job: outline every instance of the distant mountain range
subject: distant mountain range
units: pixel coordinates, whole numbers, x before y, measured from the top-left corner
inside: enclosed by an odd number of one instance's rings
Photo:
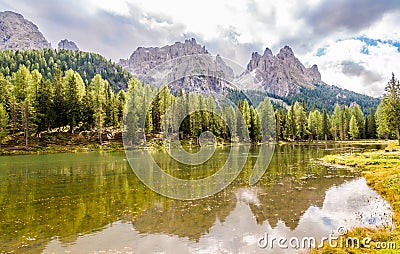
[[[295,55],[290,46],[285,46],[275,56],[270,49],[266,48],[262,55],[257,52],[252,53],[248,65],[239,72],[220,56],[212,57],[206,47],[198,44],[194,38],[162,47],[140,47],[135,50],[128,59],[121,59],[118,64],[138,78],[147,83],[156,82],[160,76],[166,76],[165,81],[174,92],[181,90],[206,94],[211,91],[226,95],[234,90],[248,90],[257,91],[258,96],[267,96],[290,105],[295,100],[304,99],[308,105],[320,108],[324,106],[331,110],[336,103],[343,105],[349,105],[356,102],[366,110],[367,107],[374,107],[379,103],[379,99],[373,98],[323,83],[318,67],[314,65],[309,68],[305,67]],[[51,44],[46,39],[35,24],[25,19],[22,15],[10,11],[0,12],[0,50],[26,50],[51,48]],[[79,51],[77,45],[73,42],[66,39],[59,42],[58,49],[63,49]],[[193,77],[193,71],[200,71],[204,74]],[[197,62],[193,62],[193,55],[197,55]],[[79,66],[67,66],[71,68],[79,69]],[[175,62],[173,66],[168,63]],[[329,99],[323,95],[329,95]]]

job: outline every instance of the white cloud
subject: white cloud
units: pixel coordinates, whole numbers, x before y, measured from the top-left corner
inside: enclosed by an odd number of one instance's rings
[[[370,45],[357,39],[348,39],[335,42],[325,46],[325,54],[321,56],[317,56],[315,51],[304,56],[308,63],[316,63],[321,71],[323,80],[327,83],[372,96],[380,96],[384,93],[384,88],[392,73],[400,73],[400,54],[396,47],[387,43],[377,42],[377,45]]]
[[[263,51],[267,46],[276,52],[285,45],[290,45],[300,60],[310,66],[315,63],[319,65],[323,80],[329,83],[371,95],[381,95],[385,84],[392,71],[400,75],[399,64],[400,54],[395,46],[382,42],[375,45],[369,45],[354,38],[364,37],[384,41],[398,41],[400,37],[398,26],[400,19],[400,1],[392,0],[381,3],[374,0],[339,0],[335,1],[325,0],[264,1],[258,0],[218,0],[191,1],[171,0],[167,1],[155,0],[140,1],[136,0],[72,0],[67,2],[60,0],[44,0],[33,3],[28,0],[9,2],[0,0],[0,8],[13,10],[21,13],[27,18],[38,24],[40,29],[54,46],[61,39],[67,38],[74,40],[83,50],[93,50],[115,60],[128,57],[138,46],[160,46],[189,37],[194,37],[214,54],[220,53],[224,57],[233,59],[245,66],[249,60],[252,51]],[[319,57],[315,54],[319,48],[326,48],[326,54]],[[369,55],[360,52],[368,48]],[[354,70],[360,70],[355,75]]]

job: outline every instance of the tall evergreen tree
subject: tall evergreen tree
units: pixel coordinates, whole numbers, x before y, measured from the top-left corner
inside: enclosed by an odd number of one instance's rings
[[[8,133],[7,125],[8,127],[8,115],[3,105],[3,104],[0,103],[0,150],[1,152],[1,148],[3,140],[7,135]]]
[[[354,140],[358,138],[359,134],[359,129],[356,117],[354,116],[356,115],[352,115],[351,118],[349,126],[349,133],[352,139]]]
[[[379,111],[381,115],[380,116],[380,124],[384,124],[390,131],[395,133],[397,137],[400,146],[400,82],[396,79],[394,74],[392,72],[392,77],[385,88],[385,93],[380,105],[381,111]]]
[[[101,76],[100,75],[96,75],[92,80],[90,86],[92,86],[92,94],[94,117],[94,122],[98,135],[98,139],[100,144],[102,144],[102,136],[104,124],[105,122],[107,105],[106,104],[106,100],[107,94],[106,96],[107,81],[103,80]]]
[[[40,136],[40,132],[47,130],[50,130],[54,123],[55,118],[53,101],[54,93],[52,85],[50,81],[41,79],[38,87],[36,100],[35,107],[36,105],[37,123],[37,131]]]
[[[77,126],[81,119],[82,103],[82,99],[85,93],[85,88],[84,83],[82,79],[79,74],[69,69],[65,74],[63,81],[64,89],[65,93],[66,117],[67,123],[69,124],[70,130],[69,128],[70,133],[74,133],[74,128]]]
[[[341,110],[339,105],[337,104],[336,103],[331,119],[331,129],[333,138],[335,141],[339,139],[340,135],[341,118]]]
[[[325,140],[325,142],[328,138],[330,131],[329,131],[331,127],[329,116],[325,108],[323,109],[322,118],[322,133],[323,137]]]
[[[367,138],[376,138],[377,134],[377,129],[375,116],[375,112],[374,108],[371,108],[370,111],[370,113],[368,117],[367,126]]]

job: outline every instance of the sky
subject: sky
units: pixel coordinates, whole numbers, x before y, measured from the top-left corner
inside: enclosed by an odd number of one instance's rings
[[[112,60],[126,59],[138,46],[162,46],[187,39],[194,38],[208,49],[211,54],[218,54],[237,62],[245,67],[250,59],[251,53],[256,51],[262,54],[267,46],[276,54],[284,45],[289,45],[307,68],[317,63],[324,82],[361,93],[377,97],[382,95],[392,72],[400,76],[400,0],[293,0],[283,1],[261,0],[217,0],[188,1],[178,0],[111,0],[20,0],[16,1],[0,0],[0,10],[10,10],[20,13],[27,19],[36,24],[47,39],[56,47],[59,41],[66,38],[75,42],[81,50],[97,52]]]

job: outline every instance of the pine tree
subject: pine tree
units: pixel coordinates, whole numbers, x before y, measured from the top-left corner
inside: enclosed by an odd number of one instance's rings
[[[101,76],[98,73],[92,80],[90,86],[92,86],[92,94],[94,117],[94,122],[96,130],[97,130],[99,143],[102,144],[102,136],[106,115],[106,107],[107,109],[106,100],[106,96],[105,94],[107,86],[107,81],[103,80]]]
[[[286,125],[285,127],[286,133],[285,135],[287,139],[295,140],[297,131],[296,116],[294,106],[294,104],[292,104],[289,109],[286,120]]]
[[[8,133],[7,127],[8,125],[8,115],[3,105],[4,104],[0,104],[0,150],[1,152],[1,148],[3,140],[6,137]]]
[[[52,85],[49,80],[44,81],[40,80],[37,92],[36,103],[35,103],[37,118],[37,131],[40,136],[40,132],[50,129],[54,123],[55,118],[53,101],[54,93]]]
[[[294,106],[294,109],[296,117],[295,119],[296,123],[296,128],[297,130],[296,135],[299,140],[303,140],[306,139],[307,131],[308,133],[307,124],[307,115],[305,110],[297,101]]]
[[[332,121],[331,128],[333,138],[335,141],[339,139],[340,135],[341,117],[342,114],[341,111],[340,107],[337,103],[331,118],[331,123]]]
[[[322,118],[321,114],[318,110],[314,110],[310,112],[308,119],[308,126],[310,134],[311,140],[317,139],[318,140],[319,140],[323,133],[322,129]]]
[[[250,117],[249,121],[250,123],[249,132],[249,136],[252,142],[260,142],[262,134],[261,133],[261,126],[259,117],[256,110],[255,110],[253,106],[250,106],[249,110],[250,112]]]
[[[54,109],[53,109],[55,116],[54,123],[54,127],[58,127],[59,129],[67,124],[66,119],[66,106],[65,89],[64,91],[62,72],[60,68],[57,68],[54,78],[53,84],[54,92]]]
[[[359,130],[357,120],[355,116],[353,114],[351,117],[349,129],[349,133],[352,139],[354,140],[358,138],[359,134]]]
[[[352,110],[352,113],[355,117],[357,121],[357,124],[359,132],[359,138],[364,138],[365,128],[364,115],[359,105],[358,104],[354,104],[354,106]]]
[[[370,113],[368,117],[367,132],[368,138],[372,138],[372,139],[376,138],[377,133],[376,129],[377,129],[376,125],[375,112],[374,108],[371,108],[370,111]]]
[[[260,118],[261,126],[263,135],[265,139],[264,141],[277,138],[276,137],[276,126],[273,107],[268,98],[261,102],[257,108],[257,112]]]
[[[392,72],[392,77],[385,88],[386,93],[385,93],[380,105],[380,111],[378,111],[380,114],[380,119],[379,123],[387,127],[390,132],[394,132],[397,137],[400,146],[400,82],[396,79],[394,74]]]
[[[85,93],[85,88],[84,83],[82,79],[79,74],[69,69],[65,74],[65,76],[63,80],[63,84],[65,93],[66,117],[67,123],[69,124],[70,130],[69,128],[70,133],[74,133],[74,128],[77,126],[81,119],[82,103],[82,99]]]
[[[25,149],[29,149],[29,139],[30,133],[34,128],[34,121],[35,123],[34,114],[35,114],[33,106],[34,98],[34,93],[32,76],[28,69],[24,65],[20,65],[18,71],[13,74],[12,82],[13,90],[13,94],[18,109],[20,113],[19,116],[20,117],[21,129],[23,130],[25,139]]]
[[[330,127],[330,121],[329,116],[325,108],[323,109],[322,118],[322,135],[326,142],[327,138],[328,139]]]

